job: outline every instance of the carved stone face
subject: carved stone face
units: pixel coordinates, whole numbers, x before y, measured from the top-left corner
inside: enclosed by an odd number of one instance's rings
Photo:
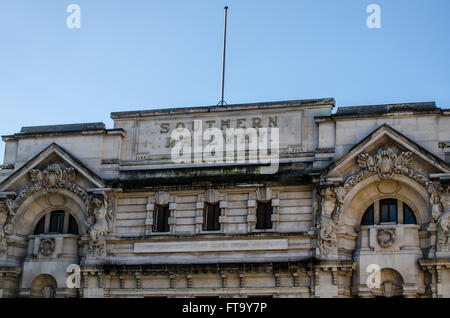
[[[101,208],[103,204],[103,201],[101,199],[97,198],[95,198],[93,204],[94,202],[94,207],[98,209],[99,208]]]
[[[335,200],[325,200],[323,204],[323,211],[325,214],[325,215],[329,216],[334,212],[336,205],[334,201]]]
[[[102,218],[106,215],[106,211],[103,207],[103,202],[101,199],[97,198],[95,198],[93,204],[95,208],[94,210],[94,214],[97,219]]]

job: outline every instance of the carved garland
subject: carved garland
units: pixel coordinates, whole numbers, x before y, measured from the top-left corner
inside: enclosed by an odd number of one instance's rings
[[[342,209],[342,202],[347,193],[357,184],[369,177],[376,175],[381,179],[390,179],[395,174],[406,176],[414,180],[425,187],[435,202],[441,203],[440,195],[443,190],[439,182],[434,182],[430,180],[410,167],[412,163],[412,153],[408,151],[397,155],[391,148],[385,147],[378,150],[376,154],[372,156],[367,153],[362,153],[358,155],[356,160],[359,166],[362,170],[358,173],[346,179],[342,186],[327,186],[318,193],[318,202],[320,202],[320,218],[318,226],[318,239],[316,251],[316,255],[327,255],[332,248],[336,247],[336,229]],[[439,214],[440,218],[438,224],[444,215]],[[447,230],[446,235],[448,239],[448,231]],[[437,211],[440,208],[436,207]]]
[[[378,229],[377,234],[377,240],[380,246],[384,248],[392,247],[395,242],[396,238],[396,236],[395,229]]]
[[[48,255],[52,254],[55,249],[55,238],[46,238],[41,240],[39,248],[39,253],[44,256],[48,256]]]
[[[430,193],[431,193],[436,185],[436,183],[430,181],[426,177],[412,169],[410,167],[412,163],[412,152],[403,152],[398,156],[389,147],[385,147],[377,151],[376,155],[372,156],[366,153],[362,153],[358,155],[357,160],[358,166],[363,170],[358,173],[348,178],[344,183],[343,187],[347,193],[353,186],[354,186],[365,179],[376,174],[382,179],[390,179],[394,173],[406,176],[414,180],[427,188]],[[428,189],[432,185],[433,189]]]

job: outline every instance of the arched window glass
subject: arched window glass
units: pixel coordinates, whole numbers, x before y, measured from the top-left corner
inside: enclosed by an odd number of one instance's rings
[[[35,228],[34,234],[36,235],[43,234],[45,230],[45,217],[46,216],[42,217],[38,223]]]
[[[388,198],[377,201],[368,207],[362,217],[361,221],[361,225],[371,225],[389,223],[414,224],[417,224],[417,219],[411,207],[402,201],[392,198]],[[401,214],[400,216],[398,215],[399,209]]]
[[[380,200],[380,222],[385,223],[397,222],[397,200],[393,199],[382,199],[384,200]]]
[[[69,215],[69,224],[68,233],[71,234],[79,234],[78,225],[74,217],[70,214]]]
[[[417,221],[415,216],[411,208],[405,203],[403,203],[403,223],[406,224],[417,224]]]
[[[64,230],[64,216],[65,212],[63,211],[52,211],[50,217],[49,233],[57,233],[62,234]]]
[[[57,210],[47,214],[42,217],[36,225],[34,232],[35,235],[44,234],[74,234],[79,235],[79,230],[78,225],[75,219],[71,214],[61,210]]]
[[[362,219],[361,224],[362,225],[374,225],[374,205],[372,204],[365,212]]]

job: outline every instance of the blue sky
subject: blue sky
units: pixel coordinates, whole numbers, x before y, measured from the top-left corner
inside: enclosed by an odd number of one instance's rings
[[[15,133],[23,126],[102,121],[112,128],[110,112],[117,111],[188,106],[215,105],[220,100],[223,6],[229,5],[225,99],[228,104],[264,101],[334,97],[338,106],[408,102],[435,101],[439,107],[450,108],[450,18],[450,0],[297,0],[287,1],[227,0],[121,0],[0,0],[0,136]],[[67,6],[73,3],[81,7],[81,29],[70,29],[66,26]],[[381,29],[370,29],[366,26],[367,6],[373,3],[381,7]],[[0,162],[3,161],[4,143],[0,142]]]

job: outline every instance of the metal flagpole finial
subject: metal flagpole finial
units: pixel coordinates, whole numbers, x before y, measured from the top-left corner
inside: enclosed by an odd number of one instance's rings
[[[224,8],[225,12],[224,19],[224,30],[223,47],[222,66],[222,77],[221,94],[221,98],[219,104],[222,105],[226,104],[226,102],[224,100],[224,94],[225,74],[225,67],[226,47],[226,40],[227,20],[227,14],[228,6],[225,6]]]

